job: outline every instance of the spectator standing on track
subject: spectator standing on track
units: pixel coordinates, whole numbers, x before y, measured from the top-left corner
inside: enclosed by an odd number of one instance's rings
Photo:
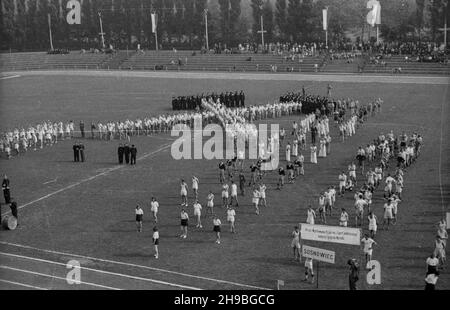
[[[17,226],[19,226],[18,213],[18,208],[17,203],[14,198],[11,198],[11,202],[10,207],[12,216],[14,216],[15,217],[17,222]]]
[[[78,148],[79,146],[79,153],[81,158],[81,162],[84,162],[85,160],[85,152],[84,154],[85,147],[83,143],[79,143]]]
[[[350,267],[349,280],[349,289],[352,290],[356,290],[356,283],[359,279],[359,267],[358,263],[356,259],[349,259],[348,262],[347,262]]]
[[[80,155],[79,157],[80,151],[78,143],[75,143],[73,146],[74,158],[74,162],[79,162],[80,160]]]
[[[81,133],[81,137],[84,138],[85,138],[85,133],[84,129],[85,131],[85,126],[83,121],[81,120],[79,124],[80,131]]]
[[[130,148],[127,143],[126,145],[125,143],[124,147],[125,163],[128,164],[130,163]]]
[[[119,164],[123,164],[124,156],[124,148],[122,144],[119,144],[118,151],[118,158]]]
[[[95,137],[95,132],[96,126],[93,121],[91,124],[91,138],[94,139]]]
[[[10,194],[10,181],[5,173],[2,183],[2,188],[5,201],[5,204],[9,204],[11,199]]]
[[[136,149],[135,145],[132,145],[130,149],[130,163],[131,165],[135,165],[136,164],[137,148]]]

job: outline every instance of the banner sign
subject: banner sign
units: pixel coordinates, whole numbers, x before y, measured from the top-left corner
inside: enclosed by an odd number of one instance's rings
[[[326,31],[327,29],[327,11],[328,11],[327,9],[324,9],[322,10],[323,14],[323,30]]]
[[[314,241],[318,241],[336,243],[354,245],[360,245],[361,237],[361,233],[360,229],[337,226],[315,225],[301,223],[301,239]]]
[[[447,212],[446,215],[446,219],[447,229],[450,229],[450,212]]]
[[[315,260],[329,263],[334,264],[335,262],[335,253],[336,252],[323,249],[312,247],[303,244],[302,249],[302,256],[308,258],[314,259]]]

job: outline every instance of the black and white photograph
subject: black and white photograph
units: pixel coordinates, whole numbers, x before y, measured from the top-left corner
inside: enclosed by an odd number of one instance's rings
[[[3,194],[0,198],[0,291],[64,290],[75,291],[145,290],[163,305],[194,305],[202,308],[217,305],[282,305],[292,293],[320,291],[450,291],[450,275],[446,258],[450,213],[450,7],[447,0],[1,0],[0,55],[0,176]]]

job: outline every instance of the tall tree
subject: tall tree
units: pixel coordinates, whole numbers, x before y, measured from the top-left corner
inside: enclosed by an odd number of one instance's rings
[[[286,40],[288,35],[288,30],[287,11],[286,0],[276,0],[275,21],[275,22],[277,29],[277,36],[282,40]]]
[[[273,41],[274,23],[274,17],[272,5],[270,1],[266,1],[266,2],[263,7],[264,28],[265,32],[266,30],[265,37],[266,38],[265,42],[269,43]]]
[[[301,7],[301,0],[289,0],[288,5],[288,11],[287,22],[288,20],[287,33],[290,41],[299,41],[301,37],[300,30],[302,26],[302,22],[300,13]]]

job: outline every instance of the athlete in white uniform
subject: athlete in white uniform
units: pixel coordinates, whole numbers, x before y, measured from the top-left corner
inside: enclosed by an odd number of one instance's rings
[[[293,238],[291,242],[291,246],[293,250],[294,258],[294,260],[298,260],[297,259],[301,262],[301,255],[300,251],[301,247],[300,242],[300,234],[299,227],[297,226],[295,226],[293,233],[292,231],[292,236]]]
[[[193,176],[192,179],[192,187],[194,195],[194,199],[197,200],[198,198],[198,191],[199,179],[195,176]]]
[[[181,197],[182,205],[186,205],[187,207],[187,187],[188,187],[185,181],[182,178],[180,186],[180,193]]]
[[[365,235],[361,241],[363,245],[363,249],[365,256],[366,265],[366,269],[368,269],[368,262],[371,260],[373,251],[373,245],[374,245],[378,244],[366,234]]]
[[[211,190],[207,197],[207,209],[206,213],[207,215],[209,210],[210,211],[212,215],[213,213],[214,215],[213,207],[214,209],[214,195]]]
[[[202,228],[201,221],[201,213],[202,207],[200,203],[199,203],[197,199],[193,205],[194,211],[194,215],[197,219],[197,223],[196,227],[198,228]]]
[[[231,233],[235,233],[235,219],[236,213],[232,206],[230,206],[227,210],[227,220],[230,224],[230,231]]]
[[[157,213],[158,215],[159,204],[153,196],[151,199],[151,204],[150,202],[151,207],[151,211],[155,222],[156,223],[158,222],[158,218]]]
[[[311,206],[310,205],[307,211],[307,218],[306,223],[313,225],[315,224],[315,219],[316,215],[314,210],[313,210]]]

